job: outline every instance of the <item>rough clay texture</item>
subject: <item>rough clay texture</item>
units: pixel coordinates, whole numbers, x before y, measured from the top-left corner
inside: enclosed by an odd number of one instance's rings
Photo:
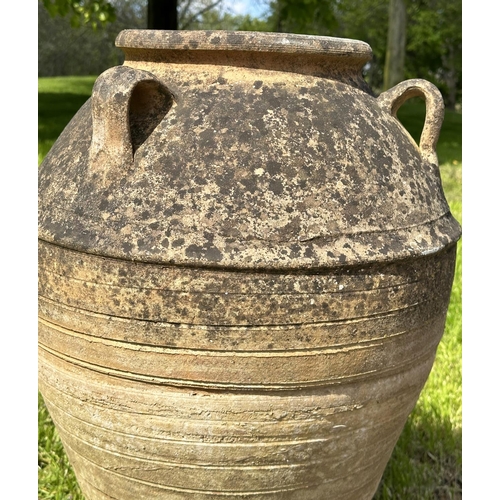
[[[442,100],[431,85],[421,80],[408,81],[375,99],[361,77],[361,69],[370,56],[370,48],[362,42],[321,37],[255,33],[124,31],[116,41],[126,52],[126,65],[105,71],[96,82],[91,100],[76,115],[40,166],[39,299],[40,388],[87,500],[172,499],[359,500],[372,498],[395,443],[429,374],[444,327],[455,264],[455,245],[461,233],[443,196],[434,149],[442,117]],[[394,116],[400,104],[413,95],[425,97],[428,115],[420,143],[416,145]]]
[[[402,258],[440,250],[458,238],[459,231],[442,193],[438,167],[423,160],[419,150],[397,120],[367,90],[359,69],[365,60],[325,52],[322,57],[331,65],[340,58],[338,73],[326,78],[280,70],[280,59],[270,61],[276,69],[245,68],[246,54],[238,52],[233,61],[228,60],[228,49],[211,52],[199,62],[191,63],[193,50],[176,51],[175,63],[158,48],[167,62],[150,62],[152,49],[132,49],[133,59],[102,74],[96,85],[93,96],[67,128],[45,160],[40,176],[40,236],[46,240],[87,252],[134,260],[181,264],[249,268],[309,268]],[[162,110],[166,114],[146,139],[130,100],[145,103],[140,109]],[[148,93],[146,84],[156,79],[164,87],[163,102],[157,105],[162,95],[158,90]],[[209,64],[219,54],[225,64]],[[296,64],[300,68],[300,56],[292,52],[284,55],[297,57]],[[189,33],[175,36],[189,39]]]

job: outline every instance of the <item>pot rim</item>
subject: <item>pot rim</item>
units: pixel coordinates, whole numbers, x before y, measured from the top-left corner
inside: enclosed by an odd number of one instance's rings
[[[118,48],[149,49],[184,51],[207,51],[214,52],[218,51],[255,52],[275,54],[316,55],[362,59],[368,62],[372,56],[372,49],[368,43],[358,40],[325,36],[268,32],[216,30],[167,30],[125,29],[118,34],[115,43]]]

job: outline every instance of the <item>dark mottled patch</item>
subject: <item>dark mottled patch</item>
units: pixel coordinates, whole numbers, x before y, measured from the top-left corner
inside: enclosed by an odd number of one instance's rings
[[[246,190],[252,194],[255,194],[258,190],[258,186],[255,178],[247,178],[245,179],[241,179],[240,182],[245,188]]]
[[[311,259],[313,258],[315,254],[313,248],[312,250],[311,246],[307,246],[304,252],[304,256],[307,258]]]
[[[281,163],[273,159],[268,159],[265,164],[265,168],[269,173],[269,174],[273,176],[278,175],[281,171],[281,167],[282,169]]]
[[[223,256],[219,249],[214,246],[212,246],[207,249],[205,254],[206,258],[212,261],[218,262],[218,261],[222,260]]]
[[[197,245],[192,244],[185,249],[185,253],[187,257],[198,259],[206,258],[210,261],[217,262],[223,258],[222,254],[219,249],[214,246],[204,247]]]
[[[194,183],[199,186],[205,186],[207,183],[207,179],[200,175],[197,175],[193,180]]]
[[[269,133],[268,128],[266,124],[262,118],[257,118],[259,119],[255,119],[252,123],[253,126],[258,129],[261,135],[266,135]]]
[[[279,195],[280,194],[283,192],[283,186],[281,182],[279,180],[275,179],[271,179],[269,183],[269,188],[275,195]]]
[[[213,146],[215,142],[215,138],[212,130],[210,129],[206,129],[199,133],[198,136],[200,144],[204,147],[209,149]]]
[[[172,248],[177,248],[181,246],[185,243],[185,239],[183,238],[179,238],[172,242]]]
[[[243,130],[238,133],[238,143],[240,144],[244,144],[251,143],[254,135],[251,130]]]
[[[261,102],[265,104],[269,108],[279,110],[282,106],[284,102],[286,102],[285,94],[281,89],[277,89],[273,88],[263,87],[262,90],[262,100]]]
[[[133,248],[133,245],[131,243],[127,242],[123,242],[122,244],[122,248],[125,253],[130,253]]]
[[[289,254],[291,258],[296,258],[301,256],[301,246],[295,243],[290,246],[290,254]]]
[[[198,245],[189,245],[184,252],[186,255],[186,257],[198,259],[202,257],[203,257],[204,254],[203,247],[202,247]]]
[[[245,35],[237,32],[228,32],[227,37],[227,43],[230,45],[240,46],[245,40]]]

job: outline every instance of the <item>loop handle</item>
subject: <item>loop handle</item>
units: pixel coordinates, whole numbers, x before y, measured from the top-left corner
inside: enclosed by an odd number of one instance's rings
[[[161,121],[173,104],[173,95],[154,75],[148,72],[124,66],[117,66],[107,70],[98,77],[94,85],[91,98],[92,104],[92,124],[93,128],[89,162],[91,171],[104,173],[105,178],[123,175],[123,172],[133,165],[135,151],[142,144]]]
[[[423,158],[433,164],[438,165],[438,159],[436,151],[436,147],[444,117],[444,102],[441,94],[435,85],[423,79],[412,79],[401,82],[390,89],[380,94],[377,100],[381,108],[396,118],[398,110],[404,102],[413,97],[420,97],[424,99],[426,107],[426,114],[423,128],[420,139],[419,147],[421,155]]]

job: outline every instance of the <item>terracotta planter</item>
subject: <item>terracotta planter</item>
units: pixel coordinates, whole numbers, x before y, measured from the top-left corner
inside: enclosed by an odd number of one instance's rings
[[[372,498],[394,446],[428,376],[444,327],[460,230],[443,195],[435,150],[443,115],[442,97],[433,85],[423,80],[408,80],[375,98],[361,76],[372,50],[364,42],[323,37],[262,33],[123,31],[116,40],[127,56],[124,65],[104,72],[95,83],[92,97],[68,125],[40,167],[40,331],[40,389],[87,499],[183,499],[356,500]],[[420,144],[416,144],[394,116],[399,105],[416,94],[426,100],[427,115]]]

